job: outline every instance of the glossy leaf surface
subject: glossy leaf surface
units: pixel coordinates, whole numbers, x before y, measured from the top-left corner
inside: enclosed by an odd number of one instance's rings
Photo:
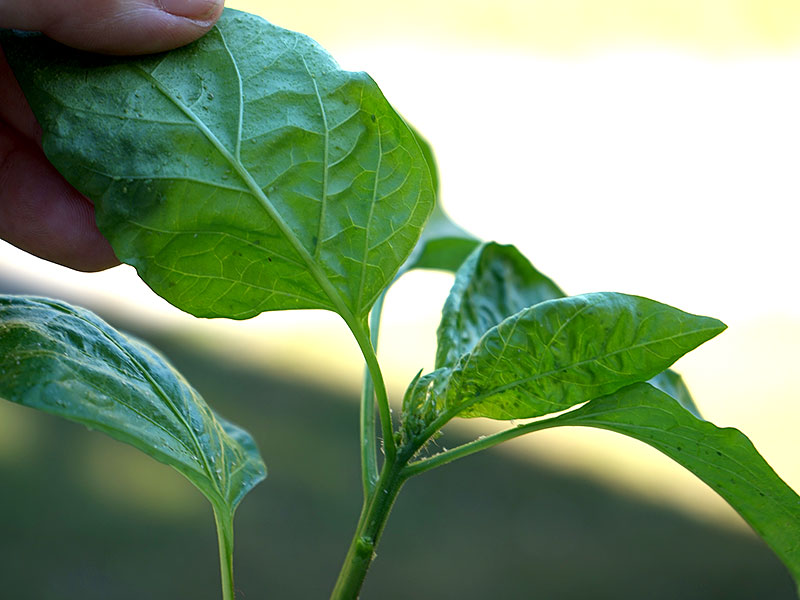
[[[141,342],[122,335],[91,312],[49,299],[0,295],[0,398],[78,422],[134,446],[159,461],[175,468],[200,489],[216,507],[224,508],[226,514],[231,514],[245,494],[266,477],[266,470],[253,440],[246,432],[215,415],[202,398],[163,357]]]
[[[524,256],[513,246],[505,246],[495,243],[487,243],[474,251],[458,270],[454,284],[444,306],[438,333],[436,368],[454,366],[462,356],[471,351],[480,338],[490,329],[506,318],[543,301],[564,297],[564,293],[554,282],[536,270]]]
[[[196,316],[247,318],[269,309],[320,308],[362,318],[411,252],[434,202],[430,171],[414,136],[366,74],[343,71],[325,51],[306,36],[276,27],[256,16],[226,9],[216,27],[199,41],[168,53],[137,58],[97,56],[65,48],[41,36],[2,33],[3,49],[42,127],[45,153],[69,181],[96,203],[98,224],[120,259],[135,266],[144,280],[165,299]]]
[[[512,419],[534,417],[552,413],[612,392],[632,383],[648,380],[667,368],[681,356],[724,330],[726,326],[716,319],[693,315],[645,298],[615,293],[595,293],[546,301],[513,315],[486,333],[471,352],[462,357],[452,371],[447,396],[448,410],[461,416]]]
[[[725,499],[765,541],[785,564],[800,586],[800,498],[769,466],[746,436],[736,429],[717,427],[709,422],[698,419],[668,395],[648,384],[640,383],[622,389],[614,394],[593,400],[580,409],[553,419],[553,425],[580,425],[610,430],[635,438],[657,449],[692,472]]]

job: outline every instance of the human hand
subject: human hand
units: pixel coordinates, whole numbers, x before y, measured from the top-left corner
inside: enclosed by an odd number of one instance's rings
[[[0,49],[0,238],[39,257],[82,271],[98,271],[119,264],[108,242],[96,228],[92,203],[66,182],[45,157],[41,148],[41,131]],[[111,54],[142,54],[166,50],[186,44],[200,37],[214,25],[222,10],[223,0],[0,0],[0,27],[40,31],[61,42],[80,49]]]

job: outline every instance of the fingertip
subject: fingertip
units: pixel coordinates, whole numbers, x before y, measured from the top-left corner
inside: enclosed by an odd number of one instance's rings
[[[213,27],[223,10],[224,0],[61,0],[57,3],[50,0],[30,0],[28,9],[15,20],[12,16],[7,16],[4,26],[25,29],[38,30],[60,42],[79,49],[110,54],[144,54],[165,51],[187,44],[199,38]]]
[[[62,220],[65,225],[57,228],[51,226],[53,236],[60,239],[51,239],[50,243],[43,244],[33,253],[43,258],[81,272],[98,272],[121,264],[110,244],[97,228],[95,221],[94,207],[90,201],[70,187],[64,188],[60,198],[55,198],[54,202],[60,203],[60,207],[50,214]],[[66,229],[71,226],[71,230]]]
[[[41,258],[81,271],[92,272],[106,269],[120,264],[109,243],[98,230],[94,218],[94,208],[91,202],[70,186],[45,158],[41,150],[32,143],[0,123],[0,237],[17,247]]]
[[[156,5],[162,10],[175,16],[187,18],[202,23],[214,22],[218,19],[223,7],[223,2],[218,0],[156,0]]]

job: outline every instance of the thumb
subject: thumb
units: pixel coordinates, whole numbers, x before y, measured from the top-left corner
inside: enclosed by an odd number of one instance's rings
[[[40,31],[62,43],[81,49],[112,54],[142,54],[166,50],[186,44],[200,37],[211,28],[221,14],[224,0],[7,0],[0,3],[0,27]]]

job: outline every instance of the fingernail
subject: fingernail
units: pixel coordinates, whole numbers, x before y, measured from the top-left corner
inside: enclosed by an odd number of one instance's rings
[[[156,0],[161,9],[173,15],[201,21],[211,18],[217,11],[223,0]]]

